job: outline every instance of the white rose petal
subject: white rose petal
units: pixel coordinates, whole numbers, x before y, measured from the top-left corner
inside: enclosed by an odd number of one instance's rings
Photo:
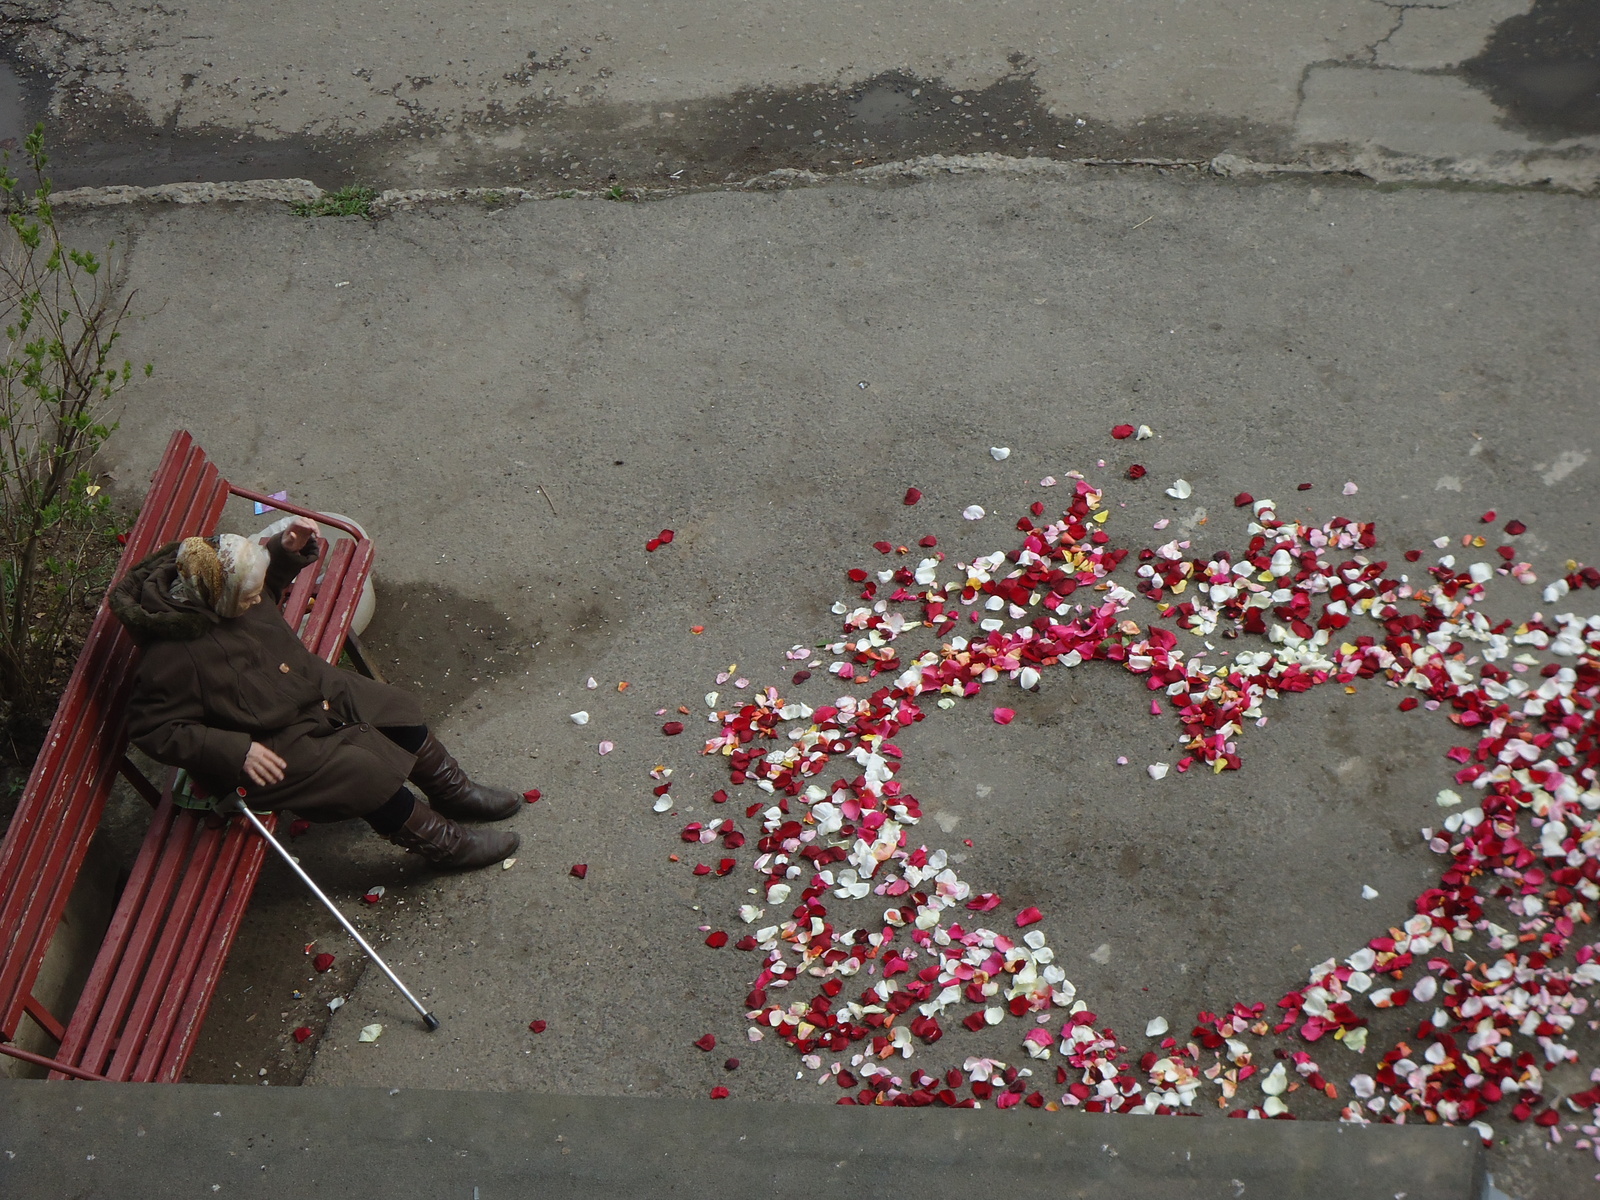
[[[587,725],[590,720],[590,714],[586,711],[581,711],[570,714],[570,718],[574,724],[581,726]]]
[[[1170,497],[1181,500],[1187,500],[1192,494],[1192,485],[1186,480],[1180,478],[1171,486],[1164,491]]]
[[[1152,780],[1160,780],[1166,777],[1170,768],[1168,763],[1161,762],[1148,765],[1147,771]]]
[[[1158,1037],[1167,1033],[1169,1029],[1169,1025],[1166,1019],[1158,1016],[1147,1023],[1146,1032],[1146,1037]]]
[[[964,509],[962,514],[964,518],[970,521],[975,521],[983,519],[986,515],[984,507],[974,504]]]
[[[374,1023],[366,1026],[361,1029],[358,1036],[358,1041],[364,1043],[376,1042],[383,1032],[383,1025]]]
[[[992,458],[996,461],[1005,461],[1010,455],[1011,451],[1009,447],[991,447],[989,452]]]
[[[1361,895],[1364,900],[1372,900],[1379,897],[1379,893],[1374,889],[1368,885],[1363,885]]]

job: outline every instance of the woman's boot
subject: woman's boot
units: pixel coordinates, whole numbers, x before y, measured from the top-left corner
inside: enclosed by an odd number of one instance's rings
[[[503,860],[518,848],[521,839],[515,832],[465,829],[418,800],[403,826],[388,837],[390,841],[442,868],[464,870],[484,867]]]
[[[488,821],[504,819],[514,814],[523,804],[522,796],[509,790],[482,786],[473,782],[430,731],[417,755],[409,780],[420,789],[437,812],[455,820]]]

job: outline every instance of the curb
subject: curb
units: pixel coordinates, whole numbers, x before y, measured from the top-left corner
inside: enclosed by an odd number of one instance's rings
[[[781,168],[731,184],[627,188],[620,197],[599,189],[531,189],[517,186],[387,189],[371,203],[372,216],[383,216],[427,205],[462,203],[526,202],[559,199],[653,200],[706,192],[775,190],[841,183],[878,183],[977,174],[1045,179],[1080,180],[1086,168],[1187,169],[1230,180],[1338,176],[1381,184],[1448,185],[1545,190],[1586,196],[1600,194],[1600,155],[1553,154],[1480,160],[1435,160],[1368,150],[1316,156],[1293,162],[1267,162],[1224,153],[1211,159],[1103,158],[1057,159],[996,154],[954,155],[936,154],[837,173]],[[316,200],[326,193],[310,180],[293,178],[135,186],[84,187],[58,192],[52,198],[57,207],[100,208],[144,204],[302,203]]]

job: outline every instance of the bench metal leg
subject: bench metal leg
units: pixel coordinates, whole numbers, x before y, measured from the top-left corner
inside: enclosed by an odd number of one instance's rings
[[[377,665],[368,654],[358,635],[353,630],[346,633],[344,641],[344,651],[350,658],[359,673],[381,683],[387,682]]]
[[[383,972],[421,1016],[426,1028],[435,1032],[440,1026],[439,1020],[417,999],[348,919],[311,878],[247,805],[243,797],[235,798],[236,807],[250,822],[258,833],[278,854],[289,867],[333,915],[367,955]]]

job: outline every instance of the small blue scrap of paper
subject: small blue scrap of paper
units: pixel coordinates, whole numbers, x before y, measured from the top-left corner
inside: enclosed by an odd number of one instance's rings
[[[259,502],[254,502],[254,509],[255,515],[261,515],[269,511],[269,506]],[[288,501],[288,492],[285,490],[270,494],[270,499],[280,501]]]

